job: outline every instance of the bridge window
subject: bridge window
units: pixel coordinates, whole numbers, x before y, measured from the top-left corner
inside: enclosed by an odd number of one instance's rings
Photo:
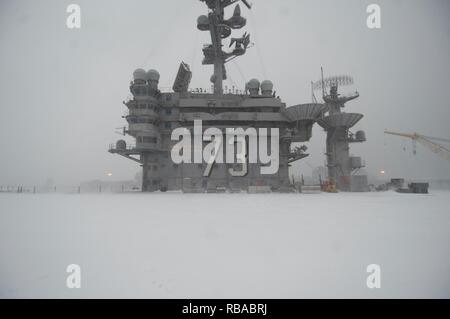
[[[157,143],[157,138],[155,137],[150,137],[144,136],[146,137],[138,137],[137,140],[138,143],[142,143],[155,144]]]

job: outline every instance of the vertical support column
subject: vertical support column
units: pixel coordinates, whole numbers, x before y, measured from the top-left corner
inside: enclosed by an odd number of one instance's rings
[[[148,157],[145,155],[147,154],[142,154],[141,157],[142,163],[143,161],[142,167],[143,171],[142,178],[142,192],[147,192],[148,190]]]
[[[216,57],[214,65],[214,76],[213,74],[214,80],[214,93],[217,95],[222,95],[223,93],[223,62],[221,58]]]
[[[349,151],[349,145],[347,139],[348,129],[344,127],[335,127],[327,130],[327,159],[329,180],[335,183],[340,191],[350,191],[350,177],[351,173]]]
[[[215,4],[215,8],[210,16],[210,29],[212,44],[215,52],[214,63],[214,73],[212,77],[212,81],[214,85],[214,92],[217,96],[223,94],[223,78],[224,59],[222,53],[222,41],[221,36],[219,30],[219,17],[221,16],[223,9],[221,4],[221,0],[216,0]]]

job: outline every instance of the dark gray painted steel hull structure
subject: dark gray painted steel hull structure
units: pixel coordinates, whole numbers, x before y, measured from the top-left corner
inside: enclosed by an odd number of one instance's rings
[[[181,190],[194,193],[231,191],[238,192],[260,187],[277,192],[292,192],[294,188],[289,177],[289,165],[308,156],[304,147],[297,147],[292,150],[292,144],[307,142],[311,139],[313,125],[320,120],[323,127],[331,121],[323,116],[329,109],[327,105],[318,103],[298,105],[287,108],[280,98],[275,96],[272,82],[266,80],[261,83],[255,79],[248,82],[244,91],[230,90],[224,92],[223,81],[226,77],[225,63],[245,53],[250,44],[250,35],[246,33],[240,38],[231,38],[231,45],[235,48],[230,52],[223,52],[222,41],[230,36],[233,29],[241,29],[247,22],[241,15],[241,8],[237,3],[232,18],[225,19],[225,8],[239,0],[200,0],[208,6],[210,14],[198,17],[198,30],[211,32],[211,43],[203,48],[204,57],[203,64],[214,66],[214,73],[211,78],[212,88],[210,94],[198,90],[194,92],[188,90],[192,74],[187,64],[181,63],[173,88],[173,92],[163,94],[158,88],[160,74],[154,70],[147,71],[140,69],[136,70],[130,88],[133,98],[124,103],[129,111],[125,117],[128,123],[124,133],[136,139],[136,145],[127,145],[122,139],[110,147],[110,153],[118,154],[141,164],[143,169],[142,191],[147,192]],[[211,127],[223,129],[224,133],[226,128],[279,128],[280,164],[278,173],[273,175],[261,175],[260,164],[248,164],[248,174],[242,177],[234,177],[229,174],[229,170],[238,164],[216,164],[208,178],[203,176],[207,164],[174,164],[171,159],[171,149],[177,142],[171,140],[172,131],[177,128],[184,127],[192,130],[195,120],[202,120],[204,129]],[[330,153],[340,148],[339,143],[335,144],[328,143]],[[328,163],[335,163],[337,159],[328,155]],[[246,7],[251,8],[247,1],[241,0]],[[339,155],[341,162],[350,160]],[[346,130],[338,134],[348,134]]]

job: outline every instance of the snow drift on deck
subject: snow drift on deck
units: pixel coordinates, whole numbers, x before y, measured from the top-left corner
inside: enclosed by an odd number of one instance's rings
[[[0,194],[0,298],[32,297],[97,298],[101,297],[174,298],[248,298],[363,297],[374,298],[407,297],[450,297],[450,192],[437,192],[430,195],[406,195],[389,193],[301,195],[297,194],[237,195],[128,194],[65,195],[61,194]],[[369,290],[366,286],[366,266],[378,263],[382,269],[381,290]],[[82,288],[70,290],[66,286],[66,266],[78,263],[81,267]]]

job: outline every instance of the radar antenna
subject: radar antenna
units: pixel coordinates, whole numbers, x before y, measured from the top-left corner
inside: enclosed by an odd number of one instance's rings
[[[353,77],[346,75],[338,75],[324,78],[323,68],[321,68],[321,79],[317,81],[312,83],[313,99],[315,98],[314,93],[317,90],[321,90],[323,99],[327,103],[330,114],[335,113],[340,113],[340,109],[343,108],[346,102],[353,100],[359,97],[359,93],[358,92],[348,95],[339,95],[338,90],[339,86],[351,86],[354,82]],[[328,94],[327,89],[330,89]]]
[[[333,76],[323,79],[323,78],[319,81],[315,82],[313,86],[314,90],[322,90],[325,94],[325,91],[327,88],[343,86],[349,86],[354,84],[354,81],[352,77],[347,75],[336,75],[338,76]]]

